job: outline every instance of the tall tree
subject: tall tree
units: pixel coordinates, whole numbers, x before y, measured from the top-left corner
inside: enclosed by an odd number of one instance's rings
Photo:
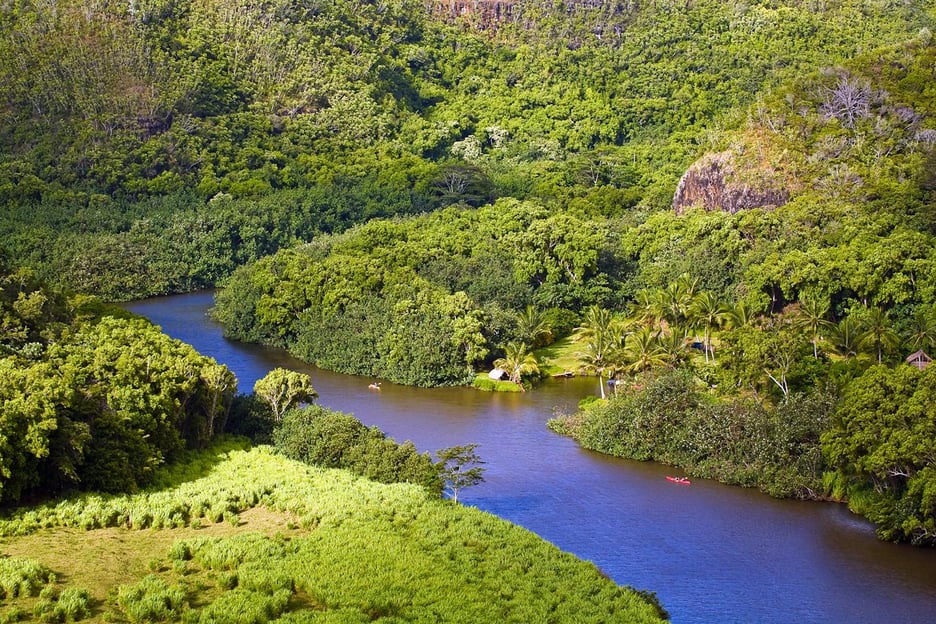
[[[871,349],[875,353],[878,364],[882,362],[884,352],[889,351],[897,347],[900,342],[899,336],[893,328],[887,313],[879,307],[874,306],[869,311],[864,323],[864,329],[859,340],[859,346]]]
[[[813,347],[814,359],[818,359],[818,343],[822,337],[822,331],[831,327],[832,323],[826,319],[829,308],[828,302],[821,300],[815,296],[803,296],[801,299],[795,322],[796,325],[806,330],[810,337]]]
[[[694,298],[690,307],[690,315],[703,329],[703,345],[705,353],[705,361],[708,362],[710,352],[714,362],[715,356],[711,341],[713,328],[718,327],[725,317],[726,309],[719,296],[710,291],[703,291]]]
[[[577,327],[575,334],[577,340],[584,341],[584,349],[575,354],[587,367],[599,376],[600,393],[602,398],[606,398],[603,378],[605,369],[612,361],[612,355],[615,350],[620,348],[623,336],[623,330],[610,311],[598,306],[590,306],[585,314],[581,326]]]
[[[453,501],[457,504],[459,492],[464,488],[476,485],[484,481],[484,462],[476,452],[478,444],[474,443],[466,445],[450,447],[436,451],[438,461],[436,465],[440,475],[445,485],[445,491],[451,495]]]
[[[275,368],[254,384],[254,392],[261,398],[269,404],[275,421],[279,422],[286,411],[299,403],[310,401],[319,396],[312,385],[311,378],[306,374],[281,368]]]

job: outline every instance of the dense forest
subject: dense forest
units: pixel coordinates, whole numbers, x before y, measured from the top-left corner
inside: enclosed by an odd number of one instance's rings
[[[26,440],[3,449],[2,499],[75,486],[130,491],[147,484],[155,467],[189,447],[205,445],[237,409],[232,428],[255,424],[256,405],[233,398],[228,372],[135,319],[99,316],[101,304],[80,292],[113,301],[220,286],[215,313],[232,337],[281,346],[322,367],[417,385],[463,384],[496,362],[519,382],[538,368],[530,351],[571,335],[576,359],[611,396],[551,425],[600,451],[679,464],[693,472],[787,496],[843,499],[878,524],[882,537],[930,545],[936,541],[932,371],[908,367],[905,357],[936,346],[936,9],[931,1],[650,2],[521,0],[500,3],[164,0],[9,3],[0,16],[0,191],[0,250],[3,260],[3,440]],[[439,488],[412,449],[386,475]],[[329,416],[382,458],[398,452],[381,437]]]

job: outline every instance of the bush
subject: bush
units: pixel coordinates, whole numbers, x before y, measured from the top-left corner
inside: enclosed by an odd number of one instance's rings
[[[654,460],[681,467],[691,474],[732,484],[758,488],[774,496],[808,498],[819,496],[822,491],[824,463],[821,456],[819,437],[828,426],[830,415],[835,404],[835,392],[820,389],[808,395],[795,394],[775,407],[751,399],[735,397],[717,401],[701,389],[688,372],[673,371],[646,378],[643,389],[615,396],[608,400],[583,403],[575,414],[550,420],[549,427],[558,433],[571,436],[587,448],[617,456],[640,460]]]
[[[34,607],[34,614],[43,622],[72,622],[81,620],[91,615],[90,603],[91,599],[89,592],[83,589],[71,588],[66,588],[56,597],[41,599]]]
[[[408,482],[421,485],[436,493],[441,493],[441,480],[428,454],[420,454],[411,442],[400,444],[385,436],[378,428],[368,428],[351,415],[335,411],[316,405],[288,411],[273,434],[275,450],[287,457],[318,466],[347,469],[357,474],[383,483]]]
[[[133,585],[119,587],[117,603],[131,622],[160,622],[177,620],[186,599],[185,591],[177,586],[170,586],[167,582],[157,575],[149,575]]]
[[[10,558],[0,558],[0,598],[10,599],[25,596],[34,596],[44,587],[55,580],[54,574],[47,568],[36,560],[8,557]]]

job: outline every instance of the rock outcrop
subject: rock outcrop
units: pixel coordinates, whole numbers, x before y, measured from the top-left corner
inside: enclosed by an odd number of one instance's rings
[[[673,200],[673,209],[680,215],[689,207],[698,206],[710,211],[721,210],[734,213],[740,210],[755,208],[775,208],[783,205],[789,200],[789,191],[773,183],[766,174],[762,179],[756,179],[749,173],[743,177],[739,176],[735,164],[735,156],[731,151],[706,155],[691,166],[681,178]]]

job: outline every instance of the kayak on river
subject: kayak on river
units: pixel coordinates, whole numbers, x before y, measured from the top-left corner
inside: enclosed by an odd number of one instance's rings
[[[691,481],[685,477],[665,476],[667,480],[676,483],[686,485],[690,485]]]

